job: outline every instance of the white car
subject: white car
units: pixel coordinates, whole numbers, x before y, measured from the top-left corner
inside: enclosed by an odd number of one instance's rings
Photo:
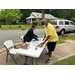
[[[50,23],[51,24],[55,27],[57,33],[61,33],[59,34],[64,35],[65,32],[71,31],[75,31],[75,23],[73,21],[67,20],[51,20]]]

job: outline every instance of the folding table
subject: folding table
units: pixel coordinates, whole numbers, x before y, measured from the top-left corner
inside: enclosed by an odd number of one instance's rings
[[[35,50],[36,45],[37,45],[43,42],[42,40],[43,38],[39,41],[33,41],[29,42],[30,46],[30,48],[28,49],[21,49],[23,48],[18,49],[17,53],[23,55],[27,56],[26,57],[26,62],[23,64],[27,64],[27,57],[32,57],[32,65],[33,63],[33,57],[36,58],[38,58],[41,54],[46,44],[46,43],[42,46],[44,47],[39,48],[41,47],[37,47],[37,50]]]

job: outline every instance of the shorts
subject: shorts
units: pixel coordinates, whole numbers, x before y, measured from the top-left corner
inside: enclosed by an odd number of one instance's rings
[[[49,51],[50,52],[54,51],[56,44],[57,40],[56,42],[49,42],[47,43],[47,47]]]

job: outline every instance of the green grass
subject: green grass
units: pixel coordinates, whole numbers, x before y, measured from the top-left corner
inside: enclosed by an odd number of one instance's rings
[[[3,30],[16,29],[30,29],[31,27],[32,26],[22,25],[11,25],[11,29],[10,26],[10,25],[1,25],[1,28],[0,29]],[[40,26],[36,26],[37,30],[39,28],[43,28],[43,26],[41,24]],[[21,26],[21,28],[18,27]]]
[[[56,62],[50,65],[75,65],[75,55],[72,56],[67,58]]]
[[[72,35],[72,36],[60,38],[58,39],[57,44],[61,44],[66,42],[63,40],[72,39],[70,40],[75,40],[75,35]],[[47,47],[47,43],[46,46],[44,47]]]
[[[75,35],[71,35],[73,36],[63,37],[65,38],[59,38],[59,41],[58,39],[57,44],[65,43],[64,39],[65,40],[70,39],[75,40]]]
[[[67,58],[56,62],[51,65],[75,65],[75,55],[72,56]],[[61,38],[60,37],[57,43],[58,44],[64,43],[65,41],[64,40],[70,39],[75,40],[75,35],[72,35],[72,36]]]

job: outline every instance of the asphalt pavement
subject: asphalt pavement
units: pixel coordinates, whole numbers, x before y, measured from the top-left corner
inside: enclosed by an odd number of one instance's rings
[[[12,40],[14,43],[21,42],[21,36],[27,34],[25,33],[29,30],[0,30],[0,48],[3,48],[4,47],[3,44],[6,40]],[[44,37],[44,33],[45,33],[44,29],[37,29],[33,32],[40,37]]]

